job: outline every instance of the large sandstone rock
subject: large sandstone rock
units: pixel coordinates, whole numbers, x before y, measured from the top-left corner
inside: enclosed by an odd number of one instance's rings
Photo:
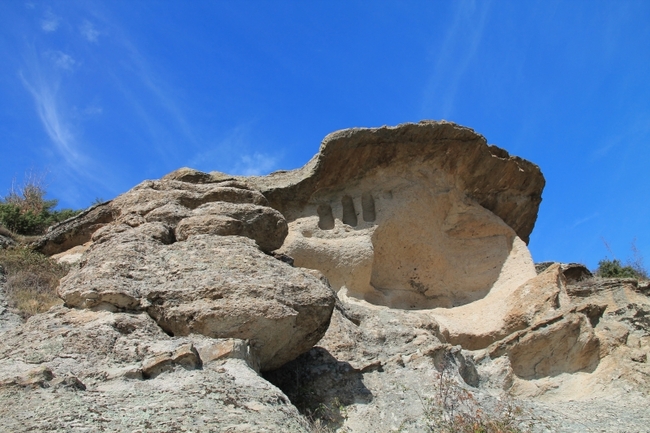
[[[315,348],[277,370],[264,374],[270,381],[280,387],[303,413],[318,413],[330,427],[355,432],[426,431],[432,413],[427,411],[427,403],[440,398],[441,383],[447,383],[444,394],[450,399],[462,398],[458,408],[479,407],[483,413],[495,416],[507,408],[518,412],[523,426],[531,422],[542,431],[577,432],[606,430],[614,432],[643,431],[650,417],[640,406],[650,403],[647,376],[650,372],[650,363],[643,356],[650,347],[650,321],[645,322],[650,301],[619,282],[591,284],[587,281],[578,282],[592,288],[592,294],[581,297],[566,296],[572,289],[563,278],[562,267],[557,265],[520,288],[512,309],[507,309],[518,324],[485,349],[469,350],[448,340],[443,323],[429,310],[403,310],[374,305],[351,297],[342,296],[327,333]],[[629,304],[625,308],[605,307],[606,301],[623,300],[623,292],[627,292]],[[492,312],[487,309],[478,313],[485,318]],[[601,290],[593,286],[610,288]]]
[[[104,223],[89,224],[90,213],[68,222],[55,230],[62,230],[68,224],[70,230],[79,234],[78,227],[95,227],[90,237],[78,236],[77,242],[86,242],[79,258],[79,266],[60,282],[59,293],[69,307],[113,311],[146,311],[169,335],[185,335],[196,333],[215,338],[231,337],[250,340],[258,356],[262,370],[276,368],[312,347],[327,329],[335,298],[330,288],[312,275],[265,254],[279,247],[287,234],[287,223],[279,212],[266,206],[267,201],[260,193],[236,182],[202,185],[167,179],[158,181],[146,181],[127,193],[104,205],[111,208],[112,221]],[[60,244],[46,236],[40,244],[44,250],[53,251]],[[64,260],[79,256],[78,250],[72,249],[58,258]]]
[[[335,289],[345,288],[349,295],[377,304],[409,309],[442,307],[447,308],[470,303],[503,286],[503,290],[511,290],[535,275],[534,265],[524,244],[533,228],[544,182],[538,167],[493,146],[488,146],[485,139],[470,129],[444,122],[423,122],[375,129],[353,129],[336,132],[326,137],[317,156],[301,169],[245,180],[264,193],[273,207],[281,211],[289,222],[289,234],[280,251],[295,259],[296,265],[321,270]],[[214,173],[215,180],[223,175]]]
[[[32,244],[32,247],[46,255],[53,255],[70,249],[83,244],[90,240],[93,233],[98,229],[114,220],[116,212],[110,201],[93,206],[78,215],[49,228],[47,233]]]
[[[424,121],[416,124],[408,123],[392,127],[346,129],[329,134],[322,142],[319,153],[301,169],[288,172],[277,172],[262,178],[252,178],[251,183],[259,187],[273,207],[281,211],[290,221],[307,213],[313,216],[319,205],[330,205],[336,216],[342,219],[344,208],[350,211],[349,200],[346,205],[342,199],[346,194],[352,199],[358,221],[373,221],[372,202],[391,190],[394,185],[405,186],[414,181],[418,184],[429,182],[428,188],[435,191],[436,181],[440,183],[449,182],[467,196],[498,216],[526,242],[534,226],[545,182],[538,167],[495,146],[488,146],[485,138],[471,129],[447,122]],[[406,174],[406,178],[400,181],[398,174]]]
[[[219,184],[202,185],[169,179],[155,181],[146,181],[138,185],[128,192],[111,201],[105,202],[92,207],[81,214],[52,227],[45,236],[32,244],[34,248],[47,255],[57,254],[88,242],[99,229],[113,222],[136,226],[146,222],[161,222],[174,229],[184,218],[195,218],[196,226],[193,233],[203,233],[219,235],[238,235],[249,236],[256,240],[261,248],[270,251],[280,246],[286,235],[286,223],[282,215],[266,206],[268,202],[261,193],[237,182],[223,182]],[[185,222],[180,229],[179,235],[183,239],[190,235]]]
[[[516,287],[501,287],[494,289],[484,298],[472,303],[451,309],[434,309],[432,314],[440,324],[442,332],[450,343],[460,345],[469,350],[481,349],[515,332],[526,328],[539,321],[567,310],[569,302],[562,270],[559,265],[554,265],[541,274]]]
[[[160,223],[146,223],[141,226],[99,238],[84,256],[83,266],[62,279],[59,291],[67,306],[99,310],[148,312],[165,331],[172,335],[186,335],[194,333],[216,338],[231,337],[250,340],[259,354],[262,370],[276,368],[312,347],[326,330],[334,303],[334,296],[331,290],[316,278],[261,252],[252,240],[246,238],[203,235],[194,235],[181,242],[168,243],[171,236]]]

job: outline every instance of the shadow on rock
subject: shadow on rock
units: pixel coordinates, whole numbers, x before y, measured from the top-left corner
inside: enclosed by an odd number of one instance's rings
[[[349,363],[339,361],[326,350],[320,347],[314,347],[308,352],[278,369],[264,373],[265,378],[284,392],[301,413],[313,422],[323,423],[331,427],[340,427],[346,417],[346,406],[356,403],[371,403],[373,396],[363,383],[363,372],[352,367]]]

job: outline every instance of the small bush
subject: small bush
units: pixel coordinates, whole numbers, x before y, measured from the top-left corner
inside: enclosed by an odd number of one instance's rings
[[[19,311],[24,318],[49,310],[52,306],[63,303],[56,293],[56,289],[61,278],[67,274],[70,266],[58,263],[48,257],[24,247],[0,250],[0,266],[4,271],[6,279],[5,285],[8,304]]]
[[[58,200],[45,200],[46,191],[42,185],[42,178],[31,175],[22,186],[13,185],[10,192],[4,199],[0,200],[0,224],[13,233],[21,235],[36,235],[43,234],[48,227],[76,215],[80,212],[70,209],[55,210]]]
[[[626,261],[626,265],[623,265],[620,260],[616,259],[611,260],[607,258],[599,261],[598,267],[594,272],[595,275],[602,278],[634,278],[648,280],[649,274],[645,266],[643,256],[636,246],[636,238],[631,242],[632,259],[628,258]],[[608,251],[615,257],[614,253],[605,239],[602,239]]]
[[[642,278],[642,275],[630,265],[623,266],[620,261],[616,259],[612,260],[604,259],[599,262],[598,267],[596,271],[596,275],[603,278]]]

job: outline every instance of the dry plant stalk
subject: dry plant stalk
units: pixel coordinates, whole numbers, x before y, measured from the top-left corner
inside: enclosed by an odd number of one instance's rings
[[[525,416],[523,409],[509,402],[500,403],[493,411],[487,411],[483,409],[473,393],[458,384],[447,368],[443,368],[435,384],[435,390],[432,397],[423,397],[418,394],[423,408],[427,432],[435,433],[521,433],[529,431],[535,420],[531,417]]]

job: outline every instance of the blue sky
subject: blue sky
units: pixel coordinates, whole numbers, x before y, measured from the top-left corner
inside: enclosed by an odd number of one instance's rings
[[[146,179],[157,178],[182,166],[240,174],[260,174],[299,167],[311,158],[325,135],[339,129],[358,126],[372,127],[426,119],[446,119],[473,128],[493,143],[540,166],[547,180],[537,224],[529,245],[535,260],[580,261],[593,268],[602,257],[630,258],[632,241],[650,266],[650,166],[650,2],[646,1],[265,1],[9,1],[0,3],[0,191],[3,195],[28,172],[46,173],[49,196],[60,199],[60,207],[85,208],[97,198],[110,199]]]

